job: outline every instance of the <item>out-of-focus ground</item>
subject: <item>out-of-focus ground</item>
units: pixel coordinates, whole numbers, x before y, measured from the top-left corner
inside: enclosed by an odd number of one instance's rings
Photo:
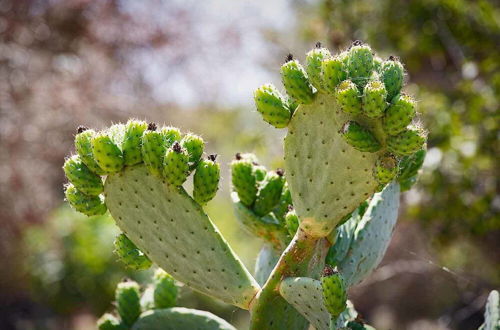
[[[379,270],[349,294],[364,318],[380,329],[476,329],[482,321],[482,310],[488,290],[500,287],[500,199],[499,162],[500,10],[498,2],[457,0],[307,1],[172,1],[0,0],[0,261],[0,329],[92,329],[96,318],[110,307],[114,285],[125,276],[146,281],[151,274],[127,272],[111,253],[113,237],[119,232],[109,217],[86,218],[75,213],[64,205],[62,163],[71,150],[76,126],[82,124],[98,129],[132,117],[171,124],[203,135],[209,152],[219,153],[223,171],[222,190],[207,210],[246,265],[252,270],[260,242],[239,229],[230,210],[228,163],[236,151],[254,151],[269,168],[282,165],[281,139],[284,133],[262,123],[252,104],[252,90],[266,81],[279,85],[279,65],[289,51],[303,61],[305,52],[318,40],[337,52],[357,38],[367,42],[383,56],[399,55],[408,69],[409,92],[416,96],[425,127],[429,128],[429,150],[420,181],[414,189],[404,194],[399,223],[389,250]],[[247,313],[183,289],[180,304],[210,310],[244,329],[248,321]]]

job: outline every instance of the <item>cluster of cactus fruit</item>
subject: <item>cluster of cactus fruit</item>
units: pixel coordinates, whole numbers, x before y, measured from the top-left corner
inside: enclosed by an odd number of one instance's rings
[[[149,268],[153,263],[190,288],[251,312],[250,329],[306,329],[311,325],[317,329],[369,329],[347,299],[349,288],[366,278],[379,264],[388,246],[397,218],[400,192],[409,189],[415,182],[425,156],[425,132],[414,123],[416,101],[402,92],[405,71],[395,56],[383,61],[365,44],[354,42],[350,48],[335,56],[319,44],[307,54],[305,68],[290,55],[280,71],[287,96],[268,83],[254,92],[256,106],[265,121],[277,128],[288,128],[284,143],[285,169],[270,171],[261,165],[255,155],[238,153],[231,163],[232,197],[236,219],[251,234],[261,238],[264,244],[258,256],[253,277],[240,261],[202,208],[217,193],[220,173],[215,154],[203,159],[204,140],[193,134],[182,135],[176,128],[158,126],[136,120],[114,125],[101,133],[80,127],[75,139],[76,155],[67,159],[63,168],[70,183],[66,186],[66,198],[75,209],[90,216],[109,211],[122,231],[115,241],[115,253],[127,266],[137,270]],[[140,305],[138,284],[128,282],[119,285],[117,292],[117,308],[121,321],[107,314],[99,322],[100,329],[232,329],[231,325],[208,313],[174,307],[154,301],[148,308]],[[182,186],[193,171],[193,192],[191,197]],[[167,292],[174,297],[171,277],[162,271],[154,278],[168,278]]]

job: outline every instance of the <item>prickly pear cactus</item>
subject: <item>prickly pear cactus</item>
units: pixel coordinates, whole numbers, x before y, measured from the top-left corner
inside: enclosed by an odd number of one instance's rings
[[[494,290],[490,292],[488,297],[485,309],[484,318],[484,322],[479,329],[482,330],[500,330],[500,296],[498,291]]]

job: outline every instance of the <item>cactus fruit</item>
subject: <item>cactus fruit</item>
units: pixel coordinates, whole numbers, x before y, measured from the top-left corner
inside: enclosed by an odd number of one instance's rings
[[[281,196],[284,183],[283,172],[280,168],[275,172],[269,172],[266,176],[265,180],[262,184],[255,201],[254,210],[257,215],[262,216],[267,214],[277,205],[279,201]]]
[[[277,205],[273,210],[272,212],[281,223],[285,223],[285,217],[291,206],[292,207],[293,207],[293,203],[291,198],[291,194],[287,184],[285,183],[282,190],[281,196]]]
[[[141,151],[142,141],[142,136],[144,132],[148,126],[146,122],[135,120],[129,120],[125,126],[125,130],[122,147],[124,162],[124,164],[128,166],[138,164],[142,162],[142,155]]]
[[[86,195],[71,184],[68,184],[65,189],[65,196],[67,200],[70,204],[75,210],[88,216],[103,215],[107,210],[107,208],[100,196],[92,196]]]
[[[421,129],[415,128],[409,128],[395,136],[390,136],[387,140],[387,144],[388,150],[399,156],[408,156],[414,153],[422,148],[424,144],[426,139],[424,133]]]
[[[78,155],[75,155],[70,158],[66,159],[63,168],[65,174],[69,181],[80,191],[85,194],[92,196],[97,196],[102,193],[104,187],[100,176],[90,171],[90,169],[83,163]]]
[[[366,83],[371,75],[373,67],[373,54],[371,49],[368,45],[364,45],[359,41],[355,41],[351,47],[348,53],[347,64],[347,70],[349,78],[358,86],[362,89]]]
[[[376,152],[381,149],[381,144],[377,140],[375,136],[367,129],[354,121],[347,121],[342,128],[341,133],[346,142],[356,149],[363,152]]]
[[[326,90],[330,93],[334,93],[338,85],[347,78],[347,69],[344,64],[345,61],[343,57],[339,55],[337,55],[323,60],[322,65],[322,74],[324,82],[324,86]],[[343,55],[346,56],[346,54]]]
[[[387,91],[387,101],[390,102],[400,91],[403,86],[404,82],[404,70],[403,66],[396,57],[390,55],[389,59],[383,62],[379,71],[380,73],[381,79],[383,82]]]
[[[114,316],[108,313],[105,313],[105,314],[101,316],[97,322],[97,326],[99,330],[126,330],[128,326],[121,324],[119,320]]]
[[[254,203],[257,196],[258,187],[257,186],[257,181],[253,171],[253,166],[251,162],[243,159],[238,153],[235,159],[231,164],[232,184],[233,188],[237,193],[240,201],[245,205],[250,207]]]
[[[174,186],[181,186],[186,180],[189,174],[189,163],[190,157],[186,149],[182,147],[179,142],[174,142],[171,148],[168,149],[165,155],[164,160],[164,164],[163,173],[165,178],[168,183]]]
[[[267,174],[267,171],[265,167],[263,166],[258,165],[254,165],[253,167],[253,171],[256,181],[260,182],[264,180]]]
[[[132,281],[124,281],[126,282],[119,283],[116,289],[115,296],[116,301],[117,311],[121,318],[124,324],[131,327],[138,318],[141,313],[139,286],[136,282]]]
[[[204,143],[203,139],[199,136],[189,133],[188,133],[181,140],[180,144],[186,151],[189,157],[189,169],[195,169],[202,156],[204,148]]]
[[[336,99],[342,110],[346,113],[354,115],[362,113],[362,101],[360,93],[357,86],[350,80],[346,80],[339,84],[336,90]]]
[[[307,74],[304,69],[298,61],[293,59],[291,54],[287,56],[287,61],[281,67],[281,71],[282,81],[289,96],[293,98],[296,101],[301,104],[309,104],[313,102],[315,96],[312,85],[309,83],[308,79]]]
[[[203,330],[237,330],[226,321],[208,312],[179,307],[172,308],[148,311],[142,314],[140,319],[136,322],[132,328],[132,330],[188,330],[192,329]]]
[[[182,138],[180,130],[174,127],[173,127],[167,126],[169,127],[165,127],[161,128],[160,132],[163,137],[165,141],[165,147],[168,148],[172,146],[174,142],[179,141],[181,141]]]
[[[311,83],[317,90],[321,91],[325,91],[325,88],[322,75],[322,62],[326,59],[330,57],[330,53],[328,49],[322,47],[320,42],[318,42],[313,50],[309,51],[306,55],[306,71],[309,79]]]
[[[404,94],[395,98],[393,103],[386,111],[383,121],[383,127],[385,132],[390,135],[396,135],[401,132],[405,130],[409,123],[410,124],[416,113],[415,108],[415,101],[409,96]]]
[[[194,179],[193,198],[201,205],[208,203],[217,193],[220,176],[220,167],[216,160],[217,155],[209,155],[207,159],[201,160],[196,167],[196,171],[194,175]]]
[[[418,172],[422,166],[425,159],[426,151],[423,149],[416,152],[412,155],[403,157],[398,165],[400,169],[397,178],[397,179],[400,184],[402,192],[403,191],[409,190],[416,181],[416,179]]]
[[[155,308],[160,309],[174,307],[176,304],[178,290],[174,280],[169,274],[158,268],[154,275],[154,291],[153,295],[154,299],[154,304]]]
[[[281,94],[272,84],[265,84],[257,89],[254,93],[254,99],[257,110],[262,116],[265,121],[277,128],[283,128],[287,126],[291,116],[291,112],[284,97]]]
[[[395,157],[389,154],[382,156],[378,159],[374,170],[374,174],[378,182],[383,186],[391,181],[396,175],[398,171],[398,165],[397,161]]]
[[[141,251],[135,245],[126,235],[122,233],[115,238],[114,245],[115,248],[114,252],[123,263],[128,267],[135,270],[142,270],[150,268],[152,264],[149,258]]]
[[[299,219],[295,211],[292,209],[287,213],[285,217],[286,225],[288,231],[290,235],[290,236],[294,236],[299,226]]]
[[[386,102],[386,97],[387,93],[384,85],[378,80],[371,81],[365,86],[363,96],[363,111],[365,115],[371,118],[378,118],[384,115],[387,103]]]
[[[323,272],[321,279],[321,283],[323,291],[323,300],[328,311],[331,314],[333,318],[337,318],[345,309],[347,300],[346,286],[343,278],[341,274],[336,270],[330,266],[326,265]]]
[[[79,126],[77,130],[77,134],[75,137],[75,148],[83,163],[93,172],[99,175],[103,175],[106,173],[99,166],[95,160],[92,152],[92,148],[91,141],[94,135],[96,134],[94,130],[89,129],[83,126]]]
[[[91,141],[93,155],[95,160],[99,166],[104,171],[109,174],[118,172],[123,168],[124,162],[123,154],[119,147],[115,143],[108,132],[100,132],[93,137]]]
[[[162,177],[163,169],[163,163],[167,147],[165,143],[165,137],[163,133],[157,131],[157,125],[154,123],[150,123],[147,130],[143,133],[141,150],[144,163],[152,174],[158,177]]]

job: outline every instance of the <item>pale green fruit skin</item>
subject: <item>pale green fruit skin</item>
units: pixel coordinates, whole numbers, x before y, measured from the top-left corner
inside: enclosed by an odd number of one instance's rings
[[[67,178],[78,190],[85,194],[92,196],[97,196],[103,192],[103,184],[100,176],[92,172],[82,161],[78,155],[74,155],[66,160],[63,166],[63,169]]]
[[[200,205],[204,205],[214,198],[218,190],[219,185],[220,173],[220,165],[214,161],[206,159],[199,161],[193,179],[194,184],[193,193],[193,197]]]
[[[251,162],[243,159],[239,160],[234,160],[231,164],[232,186],[234,191],[236,191],[238,195],[241,202],[246,206],[251,207],[255,201],[257,196],[258,187],[256,178],[253,172],[253,166]]]
[[[390,102],[401,90],[403,86],[404,82],[404,68],[402,64],[396,59],[390,59],[383,62],[379,71],[382,80],[386,88],[387,92],[387,101]]]
[[[298,217],[295,211],[293,210],[287,213],[285,217],[286,226],[289,233],[292,237],[294,236],[299,227],[300,222]]]
[[[120,260],[122,262],[129,268],[136,270],[143,270],[147,269],[151,267],[152,263],[146,255],[141,251],[135,245],[132,241],[130,241],[126,235],[122,233],[115,238],[114,245],[115,249],[114,251]]]
[[[325,306],[333,318],[337,318],[346,308],[347,296],[346,289],[346,285],[344,280],[341,274],[338,272],[332,275],[324,276],[321,279],[321,283],[323,291],[323,298]]]
[[[416,105],[414,100],[410,96],[406,95],[401,95],[395,99],[393,104],[391,104],[385,113],[383,121],[383,127],[385,132],[390,135],[396,135],[404,131],[411,122],[416,114]]]
[[[141,313],[140,296],[140,288],[137,283],[132,281],[124,282],[118,284],[115,294],[116,304],[117,311],[121,318],[124,324],[131,327],[138,318]]]
[[[396,159],[391,155],[385,155],[380,157],[377,162],[374,171],[374,175],[379,183],[383,185],[387,184],[395,178],[398,172],[398,163]]]
[[[102,132],[95,135],[91,141],[94,158],[97,163],[102,170],[109,174],[118,172],[124,167],[124,162],[123,153],[107,132]]]
[[[386,100],[387,92],[384,85],[378,80],[374,80],[369,82],[365,87],[363,95],[363,113],[367,116],[371,118],[378,118],[382,117],[387,106]]]
[[[123,154],[124,160],[124,164],[128,166],[138,164],[142,162],[142,136],[148,125],[145,121],[129,120],[125,127],[125,132],[122,147]]]
[[[407,129],[395,136],[390,136],[387,140],[387,149],[396,155],[401,156],[408,156],[414,153],[422,148],[425,143],[426,139],[424,133],[419,129]]]
[[[345,140],[349,144],[356,149],[363,152],[378,152],[381,148],[381,144],[377,140],[375,136],[366,128],[362,126],[354,121],[351,121],[346,123],[342,129],[342,136]]]
[[[320,47],[314,49],[310,51],[306,54],[306,71],[311,84],[319,91],[325,92],[326,91],[322,75],[322,61],[330,57],[330,53],[328,49]]]
[[[362,98],[357,86],[350,80],[346,80],[341,83],[337,86],[335,94],[337,102],[340,106],[343,112],[353,115],[362,114]]]
[[[191,170],[195,168],[200,160],[203,154],[204,148],[204,143],[203,139],[199,136],[191,133],[187,133],[182,139],[180,143],[183,148],[185,149],[188,156],[189,167]]]
[[[75,210],[88,216],[102,215],[107,212],[107,208],[100,196],[91,196],[87,195],[80,191],[71,184],[66,186],[65,193],[66,199],[69,203]]]
[[[322,73],[325,90],[330,93],[334,93],[338,85],[343,81],[347,79],[347,69],[344,64],[344,59],[338,55],[331,58],[325,59],[322,63]]]
[[[282,81],[284,85],[288,95],[301,104],[309,104],[313,101],[315,96],[312,85],[310,84],[308,79],[307,74],[304,69],[297,60],[291,60],[282,65],[281,70]]]
[[[287,126],[291,116],[291,112],[284,97],[272,84],[265,84],[257,89],[254,93],[254,99],[257,110],[266,122],[277,128],[283,128]]]
[[[164,158],[163,175],[166,181],[170,184],[177,187],[181,186],[186,180],[189,174],[189,160],[190,158],[185,148],[183,148],[179,151],[175,151],[172,147],[167,150]]]
[[[161,132],[148,130],[143,133],[142,140],[141,150],[144,163],[149,170],[151,174],[152,174],[158,177],[163,177],[163,163],[167,147],[164,136]]]
[[[154,279],[154,291],[153,295],[154,299],[154,304],[155,308],[159,309],[175,307],[177,299],[178,289],[173,278],[167,273],[160,269],[155,272]]]
[[[261,189],[260,189],[255,201],[254,208],[255,213],[260,216],[263,216],[271,212],[273,208],[277,205],[280,199],[284,183],[284,178],[281,176],[273,172],[269,172],[266,177],[264,181],[261,185]]]
[[[96,133],[94,130],[89,129],[79,133],[75,137],[75,148],[80,158],[87,167],[93,172],[99,175],[103,175],[107,173],[101,169],[95,160],[92,152],[92,148],[91,141]]]
[[[373,68],[373,56],[371,48],[367,45],[356,45],[352,46],[348,52],[347,64],[347,68],[348,76],[356,85],[362,89],[367,83],[371,75]]]

